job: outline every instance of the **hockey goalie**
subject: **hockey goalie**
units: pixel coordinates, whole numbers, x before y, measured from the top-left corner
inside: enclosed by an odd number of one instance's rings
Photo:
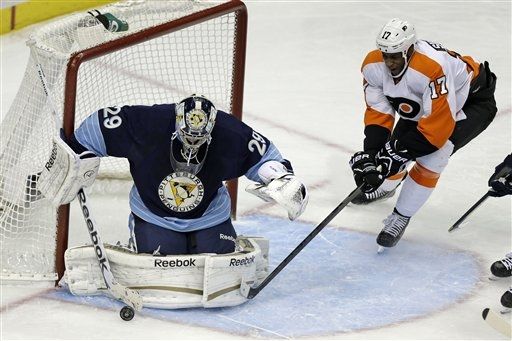
[[[289,161],[284,159],[271,141],[231,115],[215,108],[214,104],[204,96],[192,95],[177,103],[144,106],[140,105],[104,108],[91,114],[67,141],[56,136],[50,158],[39,178],[38,189],[57,206],[71,202],[83,188],[92,184],[97,174],[101,157],[110,156],[127,158],[134,184],[130,192],[129,242],[127,246],[105,245],[106,257],[110,262],[112,276],[121,284],[140,293],[145,307],[169,308],[234,306],[248,300],[240,292],[241,283],[258,284],[268,273],[268,239],[237,236],[230,217],[230,197],[223,182],[244,175],[255,182],[247,188],[247,192],[286,208],[289,219],[294,220],[304,211],[308,201],[308,193],[303,183],[295,176]],[[108,292],[99,266],[97,250],[92,245],[70,248],[65,253],[66,271],[65,279],[71,292],[76,295],[92,295]]]

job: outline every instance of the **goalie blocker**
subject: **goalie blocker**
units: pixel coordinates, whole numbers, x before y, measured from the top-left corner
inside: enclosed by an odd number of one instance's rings
[[[90,186],[94,181],[98,173],[101,159],[91,152],[87,151],[79,155],[74,152],[66,143],[64,140],[58,137],[54,137],[51,153],[48,160],[45,164],[38,180],[37,189],[56,207],[69,203],[74,199],[81,188]]]
[[[237,238],[235,252],[227,254],[204,254],[161,256],[138,254],[121,246],[105,245],[112,272],[119,283],[131,289],[137,290],[142,297],[144,307],[168,309],[199,307],[213,308],[240,305],[248,299],[240,293],[241,284],[258,285],[268,274],[268,252],[269,244],[267,239],[256,237],[245,237],[241,236]],[[108,294],[103,278],[99,269],[93,247],[89,245],[67,249],[65,256],[66,271],[64,279],[73,295],[89,295]]]

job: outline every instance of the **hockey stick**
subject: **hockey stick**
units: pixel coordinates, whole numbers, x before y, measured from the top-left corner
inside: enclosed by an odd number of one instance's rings
[[[77,195],[88,230],[99,264],[102,275],[108,290],[114,298],[122,301],[126,304],[139,311],[142,309],[142,298],[139,293],[120,284],[116,281],[112,273],[109,261],[107,257],[105,248],[103,243],[96,228],[96,223],[93,217],[90,209],[87,203],[87,198],[83,189],[80,189]]]
[[[510,322],[500,317],[499,314],[488,308],[485,308],[482,313],[483,318],[490,326],[510,339],[512,336],[512,327]]]
[[[474,205],[470,207],[471,208],[451,226],[448,230],[448,232],[452,232],[460,227],[460,226],[467,217],[487,199],[493,192],[492,188],[478,200]],[[504,167],[496,176],[497,179],[504,177],[506,181],[510,181],[511,173],[512,169],[508,167]]]
[[[134,315],[134,309],[138,311],[142,310],[142,298],[138,292],[121,285],[115,279],[112,273],[109,262],[107,258],[104,246],[99,236],[96,226],[89,209],[86,203],[87,199],[84,189],[80,189],[77,196],[79,200],[91,240],[94,246],[100,269],[109,293],[116,299],[120,300],[129,306],[121,308],[121,317],[125,320],[131,320]],[[43,70],[37,55],[37,52],[33,51],[34,46],[31,46],[31,52],[36,62],[37,72],[51,109],[52,116],[58,133],[60,130],[57,107],[54,101],[47,83],[46,77]]]
[[[474,205],[472,205],[470,209],[459,218],[448,230],[448,232],[452,232],[460,227],[460,226],[469,215],[478,207],[490,196],[491,192],[487,191]]]
[[[252,299],[278,275],[304,248],[322,229],[334,219],[339,212],[343,209],[357,196],[361,193],[361,189],[364,185],[361,185],[351,192],[328,216],[304,239],[281,263],[256,287],[251,287],[249,282],[242,281],[240,289],[242,295],[248,299]]]

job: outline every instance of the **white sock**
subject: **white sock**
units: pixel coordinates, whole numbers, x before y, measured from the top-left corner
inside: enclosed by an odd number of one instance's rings
[[[434,188],[425,187],[417,183],[409,176],[405,180],[401,190],[395,207],[398,212],[403,215],[409,217],[413,216],[424,204],[427,201],[434,189]]]

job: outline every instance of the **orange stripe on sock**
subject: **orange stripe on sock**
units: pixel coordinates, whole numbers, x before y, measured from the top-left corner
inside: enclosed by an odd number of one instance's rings
[[[417,183],[425,187],[432,188],[436,187],[440,174],[429,170],[417,162],[416,162],[412,168],[409,172],[409,176]]]
[[[401,179],[405,176],[407,172],[405,171],[401,171],[403,172],[400,172],[394,175],[388,177],[387,179],[390,180],[396,180]]]

